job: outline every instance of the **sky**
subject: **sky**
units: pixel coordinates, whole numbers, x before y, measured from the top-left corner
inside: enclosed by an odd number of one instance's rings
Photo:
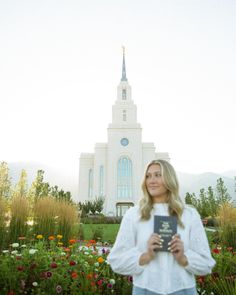
[[[122,46],[126,47],[126,68],[128,81],[132,88],[132,98],[137,107],[138,122],[142,125],[142,142],[154,142],[157,152],[169,152],[171,162],[178,171],[193,173],[213,172],[218,173],[230,170],[236,170],[236,138],[235,134],[236,120],[235,113],[236,85],[235,80],[236,58],[236,1],[232,0],[118,0],[50,0],[6,1],[0,0],[0,126],[1,130],[0,161],[14,162],[23,161],[35,161],[54,166],[74,174],[78,173],[80,152],[94,152],[95,142],[107,142],[107,128],[112,118],[112,106],[116,101],[117,87],[121,78],[122,56]]]

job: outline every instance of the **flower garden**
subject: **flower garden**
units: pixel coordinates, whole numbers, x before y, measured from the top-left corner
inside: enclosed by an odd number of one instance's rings
[[[107,262],[107,256],[118,231],[118,223],[115,232],[113,229],[113,238],[111,242],[106,242],[107,237],[98,226],[98,231],[93,229],[94,237],[84,239],[84,230],[88,234],[88,227],[81,226],[78,206],[60,192],[49,190],[48,185],[42,182],[42,178],[38,177],[39,181],[34,182],[30,190],[26,191],[24,173],[15,191],[10,188],[6,175],[0,171],[0,295],[34,294],[43,295],[61,294],[66,295],[113,294],[122,295],[131,294],[132,286],[132,277],[119,275],[114,273]],[[213,257],[217,261],[211,275],[196,277],[198,294],[205,295],[236,295],[236,208],[229,203],[221,203],[216,215],[217,227],[209,229],[206,218],[203,222],[207,232]],[[204,200],[202,209],[207,209]],[[3,164],[2,171],[8,171]],[[107,226],[110,224],[102,224],[103,229]]]
[[[53,236],[45,238],[41,235],[37,235],[33,240],[29,241],[23,237],[20,237],[17,242],[11,244],[9,249],[3,250],[0,259],[0,294],[12,295],[17,294],[114,294],[130,294],[132,281],[132,277],[119,276],[112,272],[106,260],[109,249],[108,245],[97,244],[94,240],[86,241],[77,241],[71,238],[67,247],[61,245],[61,235]]]

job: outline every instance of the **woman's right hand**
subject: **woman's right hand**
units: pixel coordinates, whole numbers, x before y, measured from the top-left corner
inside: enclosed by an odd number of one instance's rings
[[[160,249],[162,248],[162,244],[163,240],[162,241],[161,236],[155,233],[153,233],[148,240],[147,245],[147,252],[142,254],[140,257],[139,264],[142,265],[149,263],[155,256],[156,252]]]
[[[155,233],[153,233],[150,237],[148,241],[148,253],[152,259],[153,259],[157,251],[162,248],[163,239],[161,239],[161,236]]]

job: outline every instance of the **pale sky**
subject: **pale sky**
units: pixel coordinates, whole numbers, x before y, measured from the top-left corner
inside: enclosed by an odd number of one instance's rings
[[[116,99],[116,90],[121,77],[122,55],[121,45],[126,46],[126,63],[127,77],[132,89],[132,98],[138,109],[138,122],[143,126],[143,142],[154,142],[158,152],[169,152],[172,163],[178,171],[193,173],[208,172],[220,172],[236,169],[236,124],[235,111],[236,89],[235,77],[236,63],[236,1],[232,0],[168,0],[54,0],[39,1],[33,0],[0,0],[0,124],[1,130],[0,161],[37,161],[62,168],[77,174],[79,165],[79,156],[81,152],[93,152],[95,142],[107,142],[107,129],[112,117],[112,107]]]

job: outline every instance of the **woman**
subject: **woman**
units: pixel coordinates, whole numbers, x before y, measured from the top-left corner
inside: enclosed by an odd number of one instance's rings
[[[133,295],[152,295],[156,294],[187,295],[193,295],[197,294],[196,288],[195,275],[205,275],[210,273],[215,264],[215,262],[211,255],[207,238],[199,215],[195,208],[185,205],[181,200],[179,196],[179,186],[175,171],[169,162],[162,160],[154,160],[147,167],[145,174],[145,178],[142,184],[143,196],[140,201],[139,205],[129,209],[124,216],[114,245],[108,257],[108,261],[114,271],[120,274],[133,276]],[[173,236],[167,252],[161,251],[163,240],[158,234],[153,233],[154,223],[154,215],[176,216],[177,220],[177,234]]]

